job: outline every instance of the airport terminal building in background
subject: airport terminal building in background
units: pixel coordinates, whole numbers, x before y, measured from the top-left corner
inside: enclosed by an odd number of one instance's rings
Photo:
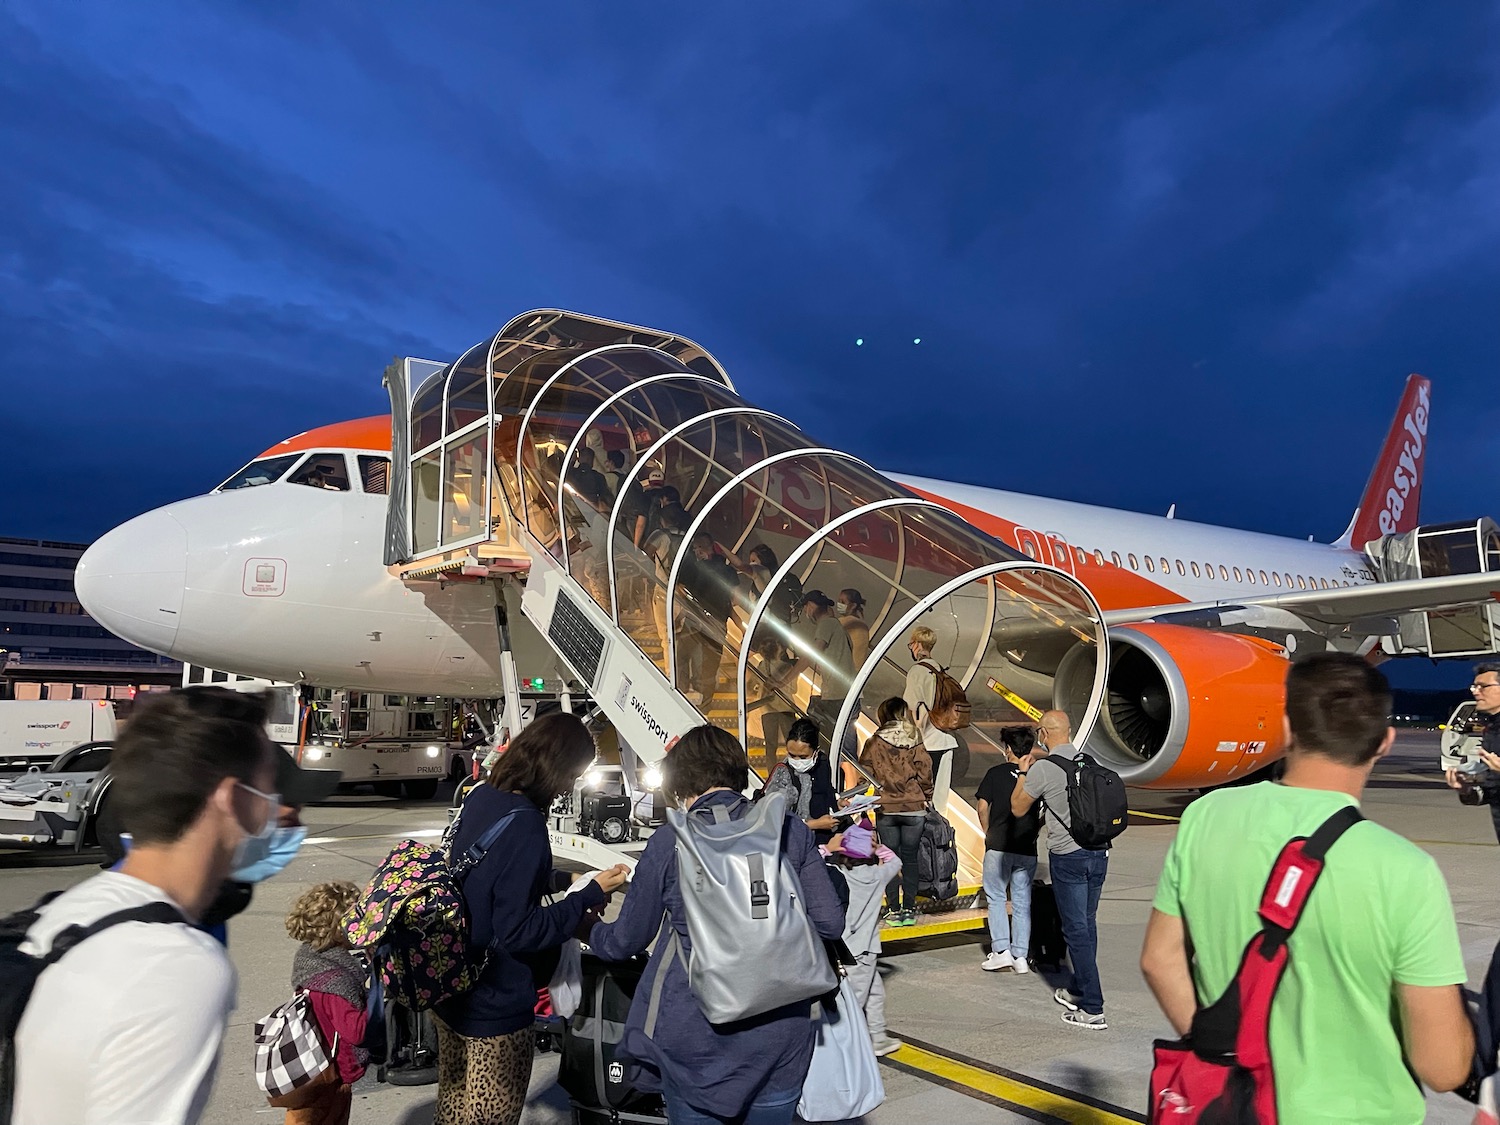
[[[74,571],[88,544],[0,536],[0,699],[68,699],[79,698],[129,700],[140,690],[155,690],[181,683],[181,663],[150,653],[114,636],[86,614],[74,590]]]

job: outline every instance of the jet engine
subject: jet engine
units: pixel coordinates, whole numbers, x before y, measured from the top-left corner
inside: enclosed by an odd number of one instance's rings
[[[1110,628],[1110,660],[1106,698],[1085,749],[1118,771],[1128,784],[1161,789],[1199,788],[1234,780],[1275,761],[1283,751],[1284,683],[1288,665],[1286,649],[1262,639],[1168,624],[1150,623]],[[1092,682],[1093,660],[1079,648],[1058,668],[1056,697],[1065,700]]]

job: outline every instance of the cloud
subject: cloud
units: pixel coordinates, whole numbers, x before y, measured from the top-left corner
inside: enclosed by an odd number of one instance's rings
[[[1408,368],[1435,376],[1439,401],[1429,497],[1480,510],[1489,497],[1439,466],[1479,464],[1484,429],[1442,421],[1445,408],[1476,419],[1500,352],[1490,325],[1500,294],[1495,262],[1495,13],[1488,8],[1318,4],[1222,11],[1191,4],[1076,10],[984,7],[947,12],[847,4],[722,10],[670,3],[644,11],[564,4],[533,10],[478,5],[429,14],[342,4],[215,6],[161,18],[122,7],[88,8],[68,31],[44,8],[7,40],[0,140],[23,155],[0,175],[0,201],[22,220],[0,235],[0,279],[19,324],[0,329],[4,357],[102,371],[123,355],[171,355],[157,386],[185,405],[192,381],[175,357],[188,354],[218,394],[368,402],[379,363],[402,347],[450,356],[527,307],[559,305],[683,332],[715,352],[749,396],[878,465],[1100,502],[1302,534],[1342,529]]]

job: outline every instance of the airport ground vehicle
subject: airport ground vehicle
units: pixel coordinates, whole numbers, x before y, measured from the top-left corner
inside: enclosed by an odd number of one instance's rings
[[[1460,703],[1441,729],[1440,748],[1440,762],[1443,770],[1469,768],[1478,764],[1482,728],[1477,723],[1477,703],[1471,699]]]
[[[117,728],[113,704],[106,700],[0,700],[0,843],[70,845],[78,848],[94,842],[94,826],[107,798],[109,780],[106,768]]]
[[[310,768],[341,771],[345,786],[369,783],[382,795],[430,800],[442,780],[469,773],[468,750],[486,735],[477,715],[480,704],[438,697],[419,697],[345,689],[318,689],[187,665],[184,669],[184,686],[221,686],[241,691],[265,691],[272,699],[268,735]]]
[[[381,795],[428,799],[435,795],[440,781],[467,773],[466,738],[471,713],[460,700],[326,689],[312,692],[312,698],[303,702],[304,712],[300,750],[301,760],[310,767],[340,770],[344,785],[370,783]]]
[[[118,730],[114,704],[107,700],[2,700],[0,704],[0,770],[26,769],[32,766],[45,767],[62,753],[84,743],[113,740]]]

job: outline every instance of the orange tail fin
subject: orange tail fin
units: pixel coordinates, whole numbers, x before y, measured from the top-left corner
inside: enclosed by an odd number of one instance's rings
[[[1382,536],[1410,531],[1417,526],[1430,417],[1430,380],[1413,373],[1409,378],[1386,440],[1349,527],[1335,545],[1363,548],[1365,544]]]

